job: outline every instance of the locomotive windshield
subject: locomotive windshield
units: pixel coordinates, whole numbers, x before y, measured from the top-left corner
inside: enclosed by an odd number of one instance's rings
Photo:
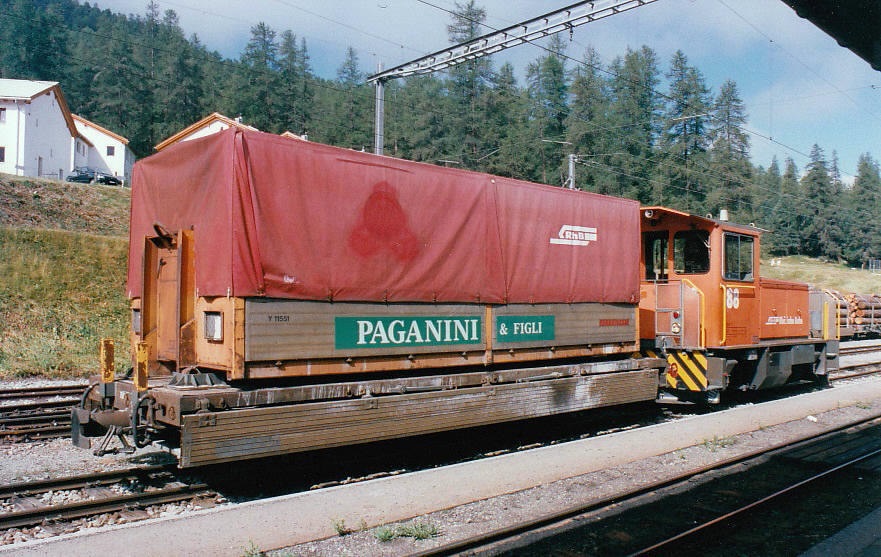
[[[753,260],[754,238],[751,236],[737,234],[725,233],[725,255],[724,278],[728,280],[752,281],[754,276],[753,271]]]
[[[698,274],[707,273],[710,267],[709,248],[709,232],[700,230],[678,231],[674,236],[674,271],[679,274]]]

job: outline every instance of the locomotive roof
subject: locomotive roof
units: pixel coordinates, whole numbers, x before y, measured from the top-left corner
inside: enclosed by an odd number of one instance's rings
[[[642,207],[643,215],[645,215],[645,211],[652,211],[655,213],[665,213],[689,220],[692,220],[700,224],[718,227],[728,230],[741,232],[758,235],[769,231],[758,227],[753,224],[746,225],[735,223],[730,221],[713,218],[709,215],[705,217],[661,206],[648,206]]]

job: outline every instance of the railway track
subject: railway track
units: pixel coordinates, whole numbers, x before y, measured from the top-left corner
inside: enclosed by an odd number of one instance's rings
[[[849,356],[853,355],[877,352],[881,351],[881,342],[880,342],[869,345],[849,345],[845,343],[842,344],[839,352],[841,356]]]
[[[184,481],[176,474],[174,465],[137,468],[15,484],[0,487],[0,530],[60,524],[83,518],[109,513],[130,512],[150,506],[196,500],[214,500],[218,494],[200,481],[190,482]]]
[[[35,399],[44,399],[52,397],[66,397],[78,399],[87,385],[83,382],[82,384],[54,386],[15,388],[10,388],[0,389],[0,402],[8,400]]]
[[[746,515],[769,510],[764,507],[781,509],[776,516],[792,511],[790,499],[862,464],[876,471],[881,465],[881,440],[878,435],[878,422],[881,416],[870,416],[856,426],[852,424],[793,443],[786,443],[723,461],[611,497],[564,510],[416,553],[420,557],[432,557],[440,555],[569,555],[598,554],[645,555],[701,555],[716,544],[730,544],[743,524],[734,524]],[[783,478],[779,484],[771,484],[764,479],[777,477],[760,468],[774,461],[790,474],[779,473]],[[735,481],[754,467],[758,471],[752,474],[766,478],[757,482],[759,487],[749,485],[748,480]],[[779,529],[766,527],[776,521],[765,518],[750,517],[779,537]],[[842,432],[856,427],[864,430],[841,440]],[[740,551],[727,547],[725,554],[751,553],[749,549]],[[695,494],[704,484],[707,489]]]
[[[0,441],[36,440],[67,436],[70,429],[70,410],[79,400],[86,385],[58,386],[0,389]]]

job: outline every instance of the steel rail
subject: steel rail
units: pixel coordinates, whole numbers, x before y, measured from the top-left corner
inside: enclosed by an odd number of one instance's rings
[[[65,401],[53,401],[49,403],[30,403],[22,405],[6,406],[0,406],[0,439],[21,437],[36,438],[43,438],[64,436],[69,432],[71,419],[70,410],[75,401],[69,400]]]
[[[174,480],[175,485],[139,493],[132,493],[22,510],[5,513],[0,513],[0,530],[38,525],[46,521],[72,520],[85,517],[166,503],[178,502],[211,495],[215,493],[208,485],[200,482],[183,485]],[[75,490],[112,485],[127,480],[143,480],[160,473],[167,473],[174,469],[173,465],[131,469],[34,482],[26,482],[4,487],[0,493],[0,497],[7,499],[18,497],[27,497],[51,491]]]
[[[881,419],[881,414],[876,414],[799,440],[780,443],[768,448],[760,449],[724,460],[662,480],[588,503],[575,505],[537,518],[524,521],[509,526],[473,536],[444,545],[415,553],[410,557],[433,557],[442,555],[475,554],[481,551],[499,547],[502,543],[522,537],[543,528],[552,527],[574,518],[615,505],[630,501],[658,490],[684,483],[699,475],[771,455],[778,452],[829,437],[851,428]]]
[[[722,524],[760,506],[776,500],[785,495],[809,485],[816,481],[824,478],[858,463],[881,454],[881,449],[877,449],[866,454],[853,458],[846,462],[814,475],[736,509],[689,529],[648,547],[639,550],[630,554],[632,556],[651,554],[658,551],[662,551],[666,549],[675,551],[673,545],[705,531],[709,528]]]
[[[68,434],[70,429],[70,410],[79,400],[78,396],[85,388],[84,384],[72,385],[0,389],[0,440],[10,440],[14,442],[26,439],[35,440],[62,437]],[[25,400],[28,402],[15,402],[19,400]]]
[[[872,375],[874,375],[881,372],[881,363],[875,363],[871,364],[864,364],[841,367],[838,373],[829,375],[830,381],[836,381]],[[849,372],[843,373],[840,372],[841,369],[854,370]]]
[[[2,431],[3,426],[25,424],[60,422],[70,422],[70,410],[64,410],[34,414],[14,415],[6,417],[0,415],[0,431]]]
[[[127,479],[141,479],[152,474],[173,472],[177,467],[173,464],[131,468],[48,479],[14,483],[0,486],[0,499],[9,498],[16,496],[29,496],[50,491],[70,490],[117,482]]]
[[[36,426],[27,428],[0,429],[0,438],[7,438],[26,437],[31,440],[61,437],[68,435],[70,428],[70,422],[65,424],[57,425]]]
[[[841,346],[839,352],[840,355],[843,356],[866,353],[881,352],[881,344],[872,344],[874,345],[854,346]]]
[[[80,394],[89,385],[83,384],[76,385],[14,388],[8,388],[0,389],[0,400],[7,399],[14,399],[55,396],[59,396],[76,394]]]
[[[0,415],[11,414],[18,412],[33,411],[37,411],[50,408],[68,408],[77,403],[79,399],[70,398],[72,399],[66,399],[50,401],[34,402],[21,403],[6,405],[0,405]]]
[[[207,484],[197,483],[163,488],[151,492],[128,494],[94,500],[89,500],[9,513],[0,514],[0,530],[38,525],[46,521],[70,520],[153,505],[179,502],[214,494]]]

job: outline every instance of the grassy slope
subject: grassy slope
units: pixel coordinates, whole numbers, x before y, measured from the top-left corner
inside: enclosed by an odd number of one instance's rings
[[[801,256],[792,256],[781,258],[774,258],[780,265],[772,265],[770,260],[762,260],[762,275],[774,278],[806,282],[818,288],[825,288],[837,290],[844,292],[852,292],[868,294],[873,293],[881,294],[881,274],[874,273],[864,270],[855,269],[839,264],[827,263]]]
[[[106,335],[117,340],[117,367],[127,366],[128,322],[127,304],[124,295],[129,196],[129,189],[77,185],[0,175],[0,378],[36,375],[61,377],[84,376],[96,371],[98,340]]]

